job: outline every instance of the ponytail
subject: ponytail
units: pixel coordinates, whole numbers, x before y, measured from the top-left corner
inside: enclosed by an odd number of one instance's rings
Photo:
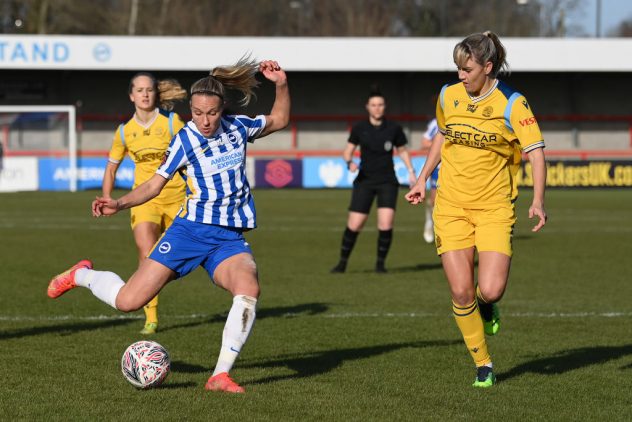
[[[453,52],[453,57],[454,61],[458,66],[462,66],[470,57],[482,66],[487,62],[492,62],[492,69],[489,76],[495,78],[502,72],[504,73],[509,71],[509,66],[506,60],[506,50],[496,34],[490,31],[486,31],[482,33],[472,34],[456,45]]]
[[[239,59],[235,65],[216,67],[210,72],[210,75],[195,82],[191,88],[191,96],[196,94],[209,95],[215,95],[219,97],[223,100],[225,96],[225,92],[227,88],[239,91],[243,96],[239,103],[240,106],[246,106],[252,99],[257,97],[254,90],[259,84],[255,76],[259,67],[258,63],[248,55]]]
[[[176,101],[181,101],[187,98],[187,91],[174,79],[166,79],[164,80],[160,80],[157,85],[158,91],[158,101],[161,108],[169,111],[173,110]]]

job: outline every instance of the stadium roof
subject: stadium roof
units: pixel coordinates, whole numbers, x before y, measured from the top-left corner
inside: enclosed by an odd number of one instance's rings
[[[259,59],[275,59],[288,71],[416,71],[420,72],[453,71],[452,50],[459,38],[328,38],[322,37],[304,38],[256,37],[157,37],[0,35],[0,69],[66,69],[107,70],[208,70],[215,66],[232,63],[247,52]],[[549,38],[503,38],[508,51],[508,60],[512,71],[532,71],[555,72],[561,71],[588,72],[632,71],[632,38],[583,39]]]

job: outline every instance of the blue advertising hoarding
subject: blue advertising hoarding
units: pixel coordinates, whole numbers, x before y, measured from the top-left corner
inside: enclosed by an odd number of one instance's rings
[[[39,190],[52,191],[66,191],[70,189],[70,168],[68,158],[39,158]],[[102,185],[103,176],[107,162],[107,158],[79,158],[77,162],[77,189],[81,190],[94,189],[100,189]],[[129,189],[133,186],[134,174],[134,165],[129,159],[125,159],[119,167],[116,176],[115,188]]]

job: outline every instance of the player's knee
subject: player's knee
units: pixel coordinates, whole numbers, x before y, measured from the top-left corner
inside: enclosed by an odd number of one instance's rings
[[[244,295],[253,297],[258,298],[260,294],[260,287],[258,282],[256,278],[252,277],[244,277],[244,278],[237,280],[232,284],[232,288],[230,290],[233,295]]]
[[[501,286],[486,286],[484,287],[479,285],[479,289],[481,297],[486,303],[495,303],[501,299],[505,289]]]
[[[129,298],[124,295],[119,294],[116,299],[116,308],[120,311],[126,313],[136,311],[142,308],[143,304],[138,302],[138,300],[134,300],[133,298]]]
[[[452,298],[454,303],[458,306],[467,306],[471,304],[474,300],[474,293],[472,289],[466,288],[460,289],[452,289]]]

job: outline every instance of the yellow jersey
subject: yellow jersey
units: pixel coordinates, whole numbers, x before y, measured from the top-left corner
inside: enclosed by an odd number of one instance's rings
[[[544,142],[537,122],[525,97],[497,79],[491,90],[476,98],[470,96],[462,83],[446,85],[442,88],[437,104],[436,113],[439,130],[445,135],[445,141],[442,147],[437,196],[457,206],[465,208],[484,208],[498,204],[505,204],[516,199],[518,193],[516,176],[521,160],[521,153],[544,147]]]
[[[158,108],[155,119],[146,125],[142,125],[133,117],[125,123],[120,125],[115,134],[109,156],[109,161],[116,164],[121,162],[127,153],[135,164],[134,181],[134,188],[151,178],[161,163],[172,137],[185,125],[178,115]],[[182,202],[185,195],[185,181],[177,174],[166,185],[158,196],[151,201],[157,204],[172,204],[178,202]]]

